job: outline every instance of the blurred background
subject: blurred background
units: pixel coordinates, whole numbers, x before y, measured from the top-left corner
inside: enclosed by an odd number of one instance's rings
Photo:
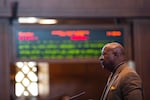
[[[99,100],[107,80],[109,74],[106,70],[102,69],[98,59],[101,53],[101,49],[106,43],[115,41],[121,43],[126,49],[129,65],[135,69],[143,80],[143,83],[145,100],[149,100],[150,89],[149,88],[150,81],[149,80],[150,70],[149,55],[150,48],[149,44],[150,34],[150,1],[148,0],[116,0],[114,1],[102,0],[43,0],[1,0],[0,3],[0,80],[0,100],[61,100],[68,95],[73,100]]]

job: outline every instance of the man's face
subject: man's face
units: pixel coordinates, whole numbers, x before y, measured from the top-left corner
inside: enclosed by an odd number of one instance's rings
[[[100,62],[103,68],[107,69],[111,71],[113,70],[114,64],[114,55],[112,51],[113,50],[108,49],[110,48],[105,47],[102,49],[102,53],[99,59],[100,59]]]

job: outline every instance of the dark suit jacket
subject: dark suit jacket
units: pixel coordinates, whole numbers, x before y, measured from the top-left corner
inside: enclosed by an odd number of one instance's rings
[[[103,94],[101,98],[101,100],[143,100],[143,97],[142,84],[141,80],[139,76],[135,71],[133,68],[128,67],[128,66],[126,63],[122,65],[114,72],[116,73],[112,74],[111,74],[109,78],[106,86],[104,90]]]

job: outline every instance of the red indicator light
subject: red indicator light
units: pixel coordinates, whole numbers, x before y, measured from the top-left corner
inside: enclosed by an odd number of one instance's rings
[[[82,36],[89,35],[91,33],[87,30],[65,30],[67,31],[61,30],[54,30],[50,33],[53,35],[57,35],[61,37],[67,36],[71,37],[72,36]]]
[[[62,37],[66,37],[64,36],[70,37],[71,40],[88,40],[89,39],[88,34],[89,36],[90,32],[89,30],[54,30],[50,33],[53,35],[56,35]]]
[[[34,32],[18,32],[18,40],[21,41],[33,41],[38,40],[38,36],[36,36],[35,37]]]
[[[90,38],[87,36],[74,36],[70,37],[70,39],[75,41],[82,40],[88,40]]]
[[[117,37],[122,35],[123,34],[119,31],[107,31],[106,34],[106,36],[112,36]]]
[[[34,33],[32,32],[18,32],[18,36],[26,36],[27,37],[34,36]]]

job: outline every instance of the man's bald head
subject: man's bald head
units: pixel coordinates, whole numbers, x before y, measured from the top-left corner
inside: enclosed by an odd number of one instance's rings
[[[113,43],[109,43],[104,46],[102,50],[103,52],[104,48],[107,48],[111,51],[118,55],[118,54],[124,56],[125,56],[125,51],[124,47],[120,44],[116,42],[111,42]]]
[[[117,66],[119,64],[126,61],[125,51],[124,47],[120,44],[116,42],[111,42],[113,43],[109,43],[105,45],[102,49],[102,54],[100,58],[101,64],[102,62],[103,67],[111,71],[113,71]]]

